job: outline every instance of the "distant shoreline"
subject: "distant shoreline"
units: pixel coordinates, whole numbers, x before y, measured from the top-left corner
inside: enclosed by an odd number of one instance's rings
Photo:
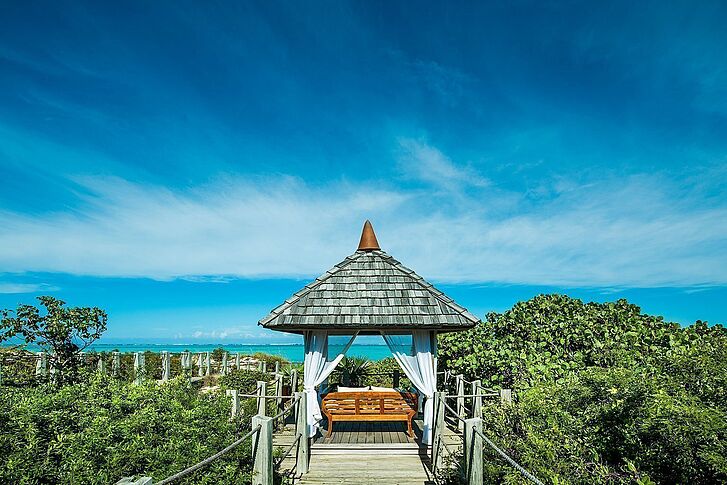
[[[203,344],[191,343],[142,343],[104,342],[92,344],[86,351],[91,352],[110,352],[116,350],[125,353],[150,351],[154,352],[169,351],[175,353],[186,351],[195,352],[203,352],[212,351],[221,347],[230,353],[252,354],[259,352],[282,357],[292,362],[304,362],[304,347],[302,343],[260,344],[228,343]],[[358,344],[354,343],[346,354],[350,356],[360,356],[376,361],[392,356],[386,345],[376,344]],[[343,346],[330,345],[331,354]],[[31,345],[26,348],[32,351],[37,351],[39,347]],[[2,343],[1,347],[12,347],[18,344]]]

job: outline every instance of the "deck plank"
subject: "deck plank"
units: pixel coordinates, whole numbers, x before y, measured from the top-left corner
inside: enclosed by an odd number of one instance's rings
[[[308,474],[295,483],[324,485],[341,484],[376,485],[386,484],[391,485],[430,485],[434,483],[431,479],[425,459],[415,455],[411,456],[390,456],[378,454],[366,455],[357,454],[353,455],[344,455],[316,456],[311,459],[311,466]]]

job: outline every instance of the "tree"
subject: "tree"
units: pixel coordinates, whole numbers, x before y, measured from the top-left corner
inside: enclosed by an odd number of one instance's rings
[[[56,371],[56,382],[60,384],[76,380],[79,362],[79,353],[100,337],[107,327],[107,313],[96,307],[65,307],[65,302],[50,296],[41,296],[37,298],[45,309],[45,313],[33,305],[21,304],[16,310],[2,309],[2,319],[0,323],[0,342],[16,337],[22,337],[27,344],[36,344],[49,354],[49,362]]]

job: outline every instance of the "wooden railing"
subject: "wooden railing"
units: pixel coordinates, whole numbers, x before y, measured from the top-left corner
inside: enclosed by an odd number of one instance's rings
[[[153,482],[152,477],[125,477],[115,484],[118,485],[167,485],[187,476],[221,458],[248,439],[252,439],[253,470],[252,485],[272,485],[274,481],[274,471],[295,448],[295,466],[288,472],[301,475],[308,473],[310,450],[309,429],[307,423],[307,397],[305,392],[295,392],[293,396],[282,396],[283,374],[277,373],[273,382],[258,381],[255,394],[243,394],[236,390],[228,390],[227,395],[231,397],[231,419],[240,413],[240,398],[257,399],[257,412],[251,421],[251,431],[216,454],[177,473],[158,482]],[[293,442],[275,461],[273,458],[273,433],[279,421],[283,421],[293,411],[295,416],[295,430]],[[275,399],[280,411],[274,417],[267,416],[267,401]],[[275,385],[276,394],[267,394],[268,384]],[[290,379],[297,383],[297,373],[293,372]],[[283,408],[283,402],[287,398],[290,402]]]
[[[509,404],[512,399],[511,389],[495,390],[484,388],[479,380],[471,381],[465,380],[462,375],[455,375],[454,380],[455,393],[437,392],[434,398],[435,405],[431,462],[433,474],[442,470],[445,465],[444,458],[444,450],[448,451],[450,457],[454,457],[454,465],[458,469],[465,484],[482,485],[484,465],[483,451],[486,445],[517,470],[527,479],[537,485],[544,485],[541,481],[514,460],[484,434],[482,420],[482,398],[499,397],[502,404]],[[448,417],[455,422],[456,435],[461,441],[462,455],[460,461],[456,451],[451,449],[445,440]],[[470,386],[471,394],[465,394],[466,385]],[[445,387],[449,379],[445,376]],[[468,399],[471,406],[465,405]],[[454,408],[448,402],[454,402]]]
[[[276,374],[280,373],[280,362],[275,362],[274,370],[268,368],[268,364],[264,361],[244,356],[238,353],[233,356],[225,351],[222,355],[220,362],[215,363],[216,371],[221,375],[227,375],[232,369],[243,370],[254,370]],[[182,375],[187,375],[190,379],[211,376],[213,365],[210,352],[201,352],[197,353],[183,352],[178,355]],[[22,361],[28,372],[32,374],[32,366],[36,367],[34,373],[37,379],[52,379],[55,372],[49,354],[45,352],[19,352],[6,358],[15,362]],[[80,353],[78,357],[83,360],[85,364],[96,368],[99,372],[108,373],[115,377],[122,377],[122,361],[120,352],[116,351],[110,354],[110,369],[108,369],[108,354],[96,354]],[[133,352],[133,368],[126,368],[126,375],[130,376],[134,383],[140,384],[149,378],[150,371],[146,366],[146,352]],[[162,382],[172,379],[172,359],[174,355],[167,351],[161,351],[159,373]],[[0,385],[4,385],[3,378],[3,362],[0,360]],[[13,379],[7,379],[11,385]]]

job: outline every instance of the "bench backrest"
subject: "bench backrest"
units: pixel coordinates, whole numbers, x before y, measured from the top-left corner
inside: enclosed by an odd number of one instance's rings
[[[409,393],[364,391],[362,392],[330,392],[322,399],[322,409],[329,414],[358,415],[399,414],[415,414],[417,410],[417,394]]]

